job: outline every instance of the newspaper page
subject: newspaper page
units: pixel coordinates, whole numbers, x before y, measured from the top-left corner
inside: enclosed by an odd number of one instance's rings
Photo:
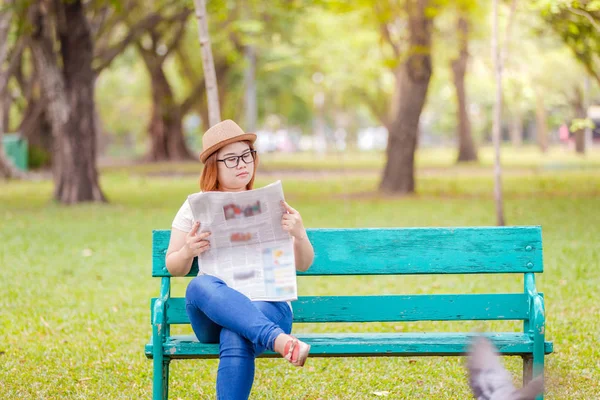
[[[297,299],[297,287],[292,237],[281,226],[282,217],[285,210],[281,203],[284,198],[281,182],[278,181],[262,188],[239,192],[215,192],[197,193],[187,197],[195,220],[201,222],[199,232],[210,231],[210,249],[197,258],[200,272],[218,277],[230,286],[253,300],[274,301],[288,301]]]

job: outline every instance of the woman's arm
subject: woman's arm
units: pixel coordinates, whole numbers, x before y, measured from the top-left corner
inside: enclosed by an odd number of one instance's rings
[[[200,223],[196,222],[189,233],[172,227],[170,241],[166,256],[166,267],[172,276],[184,276],[188,274],[191,268],[194,257],[198,256],[202,253],[210,248],[209,242],[205,240],[211,233],[207,232],[197,234]]]
[[[305,232],[302,238],[294,237],[294,251],[296,267],[298,271],[304,271],[308,270],[312,263],[314,259],[314,250],[312,245]]]
[[[284,201],[282,204],[287,212],[282,216],[282,226],[284,230],[290,233],[293,238],[296,269],[299,271],[306,271],[311,266],[314,259],[314,250],[312,245],[309,240],[304,227],[300,213],[289,205]]]

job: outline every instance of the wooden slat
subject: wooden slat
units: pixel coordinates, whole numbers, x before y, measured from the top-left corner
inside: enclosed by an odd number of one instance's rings
[[[460,355],[464,353],[473,336],[468,333],[406,333],[384,334],[298,334],[297,337],[311,345],[310,357],[369,356],[441,356]],[[219,353],[218,344],[200,344],[194,335],[186,336],[173,336],[164,346],[164,353],[171,358],[217,358]],[[505,333],[491,333],[486,335],[496,346],[502,355],[516,355],[531,354],[533,350],[533,342],[528,334],[507,332]],[[553,352],[553,346],[551,342],[545,342],[544,350],[547,355]],[[146,345],[146,356],[152,358],[152,342]],[[273,352],[267,352],[261,357],[281,357]]]
[[[294,322],[318,323],[339,322],[445,321],[488,320],[523,320],[528,319],[529,308],[527,295],[517,293],[513,294],[430,295],[393,295],[371,296],[305,296],[292,303],[294,314]],[[184,298],[170,298],[167,304],[167,323],[172,324],[188,324],[189,320],[186,311]]]
[[[475,294],[473,295],[391,295],[369,296],[313,296],[301,297],[298,301],[293,303],[294,317],[295,322],[351,322],[438,321],[489,320],[523,320],[528,318],[529,309],[527,296],[523,294]]]
[[[298,275],[367,275],[390,274],[459,274],[482,273],[522,273],[543,271],[541,227],[537,226],[524,227],[427,228],[353,229],[310,229],[308,234],[315,249],[315,261],[308,271]],[[153,231],[153,276],[170,276],[165,266],[165,256],[171,231]],[[198,273],[196,262],[189,275],[194,276]]]

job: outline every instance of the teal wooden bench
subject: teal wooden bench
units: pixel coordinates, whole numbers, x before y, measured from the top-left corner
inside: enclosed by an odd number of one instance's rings
[[[336,296],[303,296],[293,303],[295,323],[372,322],[499,320],[523,321],[523,332],[485,332],[502,355],[522,356],[524,382],[544,372],[544,355],[553,352],[553,343],[545,341],[544,298],[536,289],[535,274],[543,272],[541,227],[475,227],[469,228],[342,229],[312,229],[307,232],[315,248],[315,259],[312,267],[302,275],[396,275],[427,274],[482,274],[515,273],[524,275],[524,290],[515,293],[465,294],[389,295],[349,296],[347,292]],[[151,301],[152,338],[145,348],[146,357],[154,359],[153,399],[168,399],[169,364],[172,359],[205,358],[218,358],[218,344],[201,344],[192,336],[170,335],[170,326],[174,324],[190,324],[185,309],[185,298],[170,298],[171,277],[165,266],[165,256],[171,231],[157,230],[153,232],[153,259],[152,276],[161,278],[160,295]],[[298,338],[312,345],[310,357],[435,356],[459,356],[465,353],[473,333],[416,332],[412,333],[359,333],[299,334]],[[189,276],[195,276],[199,270],[195,261]],[[276,357],[274,353],[268,352],[262,357]]]

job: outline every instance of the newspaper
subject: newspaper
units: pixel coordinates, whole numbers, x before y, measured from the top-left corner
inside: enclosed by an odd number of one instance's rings
[[[287,301],[297,299],[297,288],[293,242],[290,234],[282,229],[281,220],[285,210],[281,203],[284,198],[281,182],[278,181],[262,188],[239,192],[213,192],[199,193],[188,196],[188,201],[195,221],[201,221],[199,232],[210,231],[210,249],[197,258],[200,272],[218,277],[235,289],[253,300],[274,301]]]

